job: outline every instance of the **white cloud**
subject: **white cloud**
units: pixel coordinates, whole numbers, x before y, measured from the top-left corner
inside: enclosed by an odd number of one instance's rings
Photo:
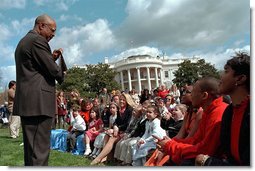
[[[53,0],[55,1],[49,0],[34,0],[34,3],[39,6],[47,6],[51,7],[53,6],[57,9],[63,11],[68,11],[70,6],[77,2],[79,0]]]
[[[102,19],[99,19],[95,21],[95,22],[87,24],[83,26],[78,26],[70,28],[65,27],[60,29],[58,35],[49,43],[52,44],[53,50],[54,48],[58,48],[60,47],[64,49],[64,55],[67,59],[66,60],[69,66],[74,64],[81,63],[86,63],[86,62],[90,57],[93,53],[97,53],[112,48],[115,43],[115,38],[111,30],[110,29],[107,21]]]
[[[15,20],[14,19],[11,23],[12,29],[16,32],[14,33],[20,35],[24,36],[28,31],[29,30],[33,29],[35,18],[23,18],[21,21]]]
[[[9,43],[16,40],[13,39],[17,38],[14,36],[20,37],[16,41],[19,41],[19,39],[25,35],[28,31],[28,30],[32,29],[33,25],[34,19],[29,19],[25,18],[20,21],[17,20],[11,21],[12,22],[8,25],[1,23],[0,24],[0,52],[1,65],[9,65],[14,63],[14,53],[17,42],[15,44],[11,43],[13,44]]]
[[[175,58],[188,57],[197,56],[201,58],[205,59],[205,62],[210,63],[215,66],[215,68],[219,70],[223,70],[225,64],[227,60],[232,58],[233,55],[235,55],[235,52],[244,51],[250,54],[250,45],[247,45],[240,48],[224,49],[220,49],[213,51],[205,53],[197,51],[192,52],[187,54],[180,53],[176,53],[169,56],[169,58]]]
[[[232,58],[233,55],[235,55],[235,52],[244,51],[250,54],[250,45],[246,45],[246,46],[238,48],[226,49],[223,51],[217,53],[213,52],[208,53],[204,54],[201,54],[201,56],[203,55],[206,61],[211,62],[209,63],[215,64],[215,68],[220,69],[218,70],[223,70],[225,64],[227,60]]]
[[[62,14],[59,18],[60,21],[64,21],[73,20],[82,21],[83,19],[82,18],[77,16],[78,15],[68,15]]]
[[[16,69],[15,65],[10,66],[0,67],[0,76],[1,78],[0,87],[4,87],[8,86],[9,81],[14,80],[16,80]]]
[[[161,53],[157,48],[145,46],[140,46],[142,47],[134,48],[130,49],[122,52],[121,53],[110,58],[109,60],[113,62],[113,61],[120,60],[124,58],[126,58],[130,56],[139,55],[146,55],[157,56],[161,54]]]
[[[220,49],[216,51],[213,51],[205,53],[199,51],[195,51],[188,53],[174,53],[170,55],[169,56],[165,54],[167,58],[171,59],[176,58],[183,58],[197,56],[203,59],[208,63],[210,63],[215,66],[216,69],[221,70],[222,70],[227,60],[231,58],[235,53],[235,52],[244,51],[250,54],[250,45],[245,46],[241,48],[225,49]],[[161,56],[163,55],[161,51],[159,49],[152,47],[144,46],[140,46],[142,47],[134,48],[121,52],[120,54],[110,57],[109,61],[112,62],[126,58],[133,55],[142,55]]]
[[[80,51],[82,50],[79,43],[77,43],[72,45],[68,48],[67,49],[65,53],[65,57],[67,57],[65,61],[68,64],[79,64],[79,61],[81,61],[82,52]]]
[[[12,33],[11,32],[9,28],[6,24],[0,23],[0,42],[6,40],[10,38]]]
[[[4,44],[0,42],[0,48],[1,56],[0,54],[1,60],[1,65],[6,64],[4,63],[9,63],[10,61],[14,61],[14,47],[7,45]]]
[[[26,0],[1,0],[0,7],[0,9],[9,9],[13,8],[24,9],[26,5]]]
[[[134,46],[142,46],[155,41],[160,47],[173,48],[180,48],[184,49],[191,48],[200,48],[205,45],[213,46],[226,43],[232,36],[249,34],[250,20],[250,11],[249,0],[237,0],[233,1],[225,0],[205,0],[157,0],[158,1],[152,0],[129,0],[126,9],[127,17],[120,28],[116,32],[116,37],[118,37],[120,42],[128,46],[130,41],[134,41]]]

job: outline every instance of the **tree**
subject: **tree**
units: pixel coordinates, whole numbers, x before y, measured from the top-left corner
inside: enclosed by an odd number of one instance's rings
[[[81,94],[86,91],[85,80],[85,76],[84,78],[85,72],[85,70],[81,68],[71,68],[67,70],[67,74],[66,74],[64,82],[60,85],[57,86],[57,89],[60,89],[67,92],[71,92],[73,89],[77,89]]]
[[[87,84],[90,86],[90,90],[93,92],[97,92],[98,93],[101,89],[105,87],[106,89],[110,91],[114,89],[118,89],[120,88],[120,84],[115,81],[114,77],[116,76],[117,72],[110,68],[110,65],[106,64],[98,63],[98,65],[86,65],[87,67],[85,74]]]
[[[95,97],[95,96],[101,89],[105,87],[110,91],[113,89],[119,89],[120,85],[116,82],[114,78],[117,73],[117,72],[110,68],[109,64],[104,64],[100,63],[96,65],[86,65],[86,69],[82,68],[74,68],[68,69],[66,77],[64,81],[61,85],[58,85],[58,89],[62,89],[62,90],[70,92],[74,89],[76,89],[80,92],[81,96],[88,97]]]
[[[204,59],[200,59],[195,63],[191,63],[191,61],[190,60],[186,60],[178,65],[179,68],[173,74],[175,75],[175,79],[173,79],[173,83],[174,83],[179,87],[180,87],[186,84],[190,85],[197,81],[198,79],[206,76],[210,76],[214,77],[219,78],[219,72],[214,66],[209,63],[206,63]]]

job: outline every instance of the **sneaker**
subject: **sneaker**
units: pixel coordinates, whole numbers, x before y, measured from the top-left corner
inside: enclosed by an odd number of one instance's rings
[[[23,143],[22,143],[18,146],[23,146],[25,144]]]
[[[87,148],[84,154],[86,156],[90,154],[92,152],[90,148]]]

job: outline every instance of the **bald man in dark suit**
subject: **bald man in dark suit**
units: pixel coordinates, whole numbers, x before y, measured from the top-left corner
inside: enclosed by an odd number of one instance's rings
[[[49,16],[44,14],[36,18],[33,30],[31,30],[22,38],[18,44],[15,52],[16,72],[16,90],[13,114],[21,116],[21,121],[23,133],[24,149],[24,166],[47,166],[50,152],[50,139],[52,119],[54,118],[56,105],[55,88],[55,83],[56,79],[60,85],[64,80],[65,70],[61,67],[64,62],[63,57],[60,61],[60,67],[55,61],[61,56],[62,52],[61,48],[52,52],[48,42],[55,36],[56,28],[56,22]]]

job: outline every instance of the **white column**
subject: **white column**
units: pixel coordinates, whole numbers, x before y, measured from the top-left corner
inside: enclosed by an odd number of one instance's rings
[[[158,74],[156,66],[155,69],[155,75],[156,87],[159,87],[158,82]]]
[[[148,90],[151,91],[151,87],[150,76],[150,70],[149,69],[151,68],[147,67],[147,74],[148,86]]]
[[[172,69],[170,69],[169,72],[169,79],[171,82],[171,86],[173,84],[172,79],[173,81],[172,74]]]
[[[138,94],[142,93],[141,92],[141,85],[140,72],[140,68],[136,68],[137,70],[138,86]]]
[[[163,82],[163,73],[161,72],[163,72],[161,68],[160,70],[160,82],[162,86]]]
[[[123,75],[123,71],[121,71],[120,74],[121,79],[121,83],[122,91],[125,91],[124,84]]]
[[[130,69],[128,69],[128,79],[129,91],[132,89],[131,78]]]

